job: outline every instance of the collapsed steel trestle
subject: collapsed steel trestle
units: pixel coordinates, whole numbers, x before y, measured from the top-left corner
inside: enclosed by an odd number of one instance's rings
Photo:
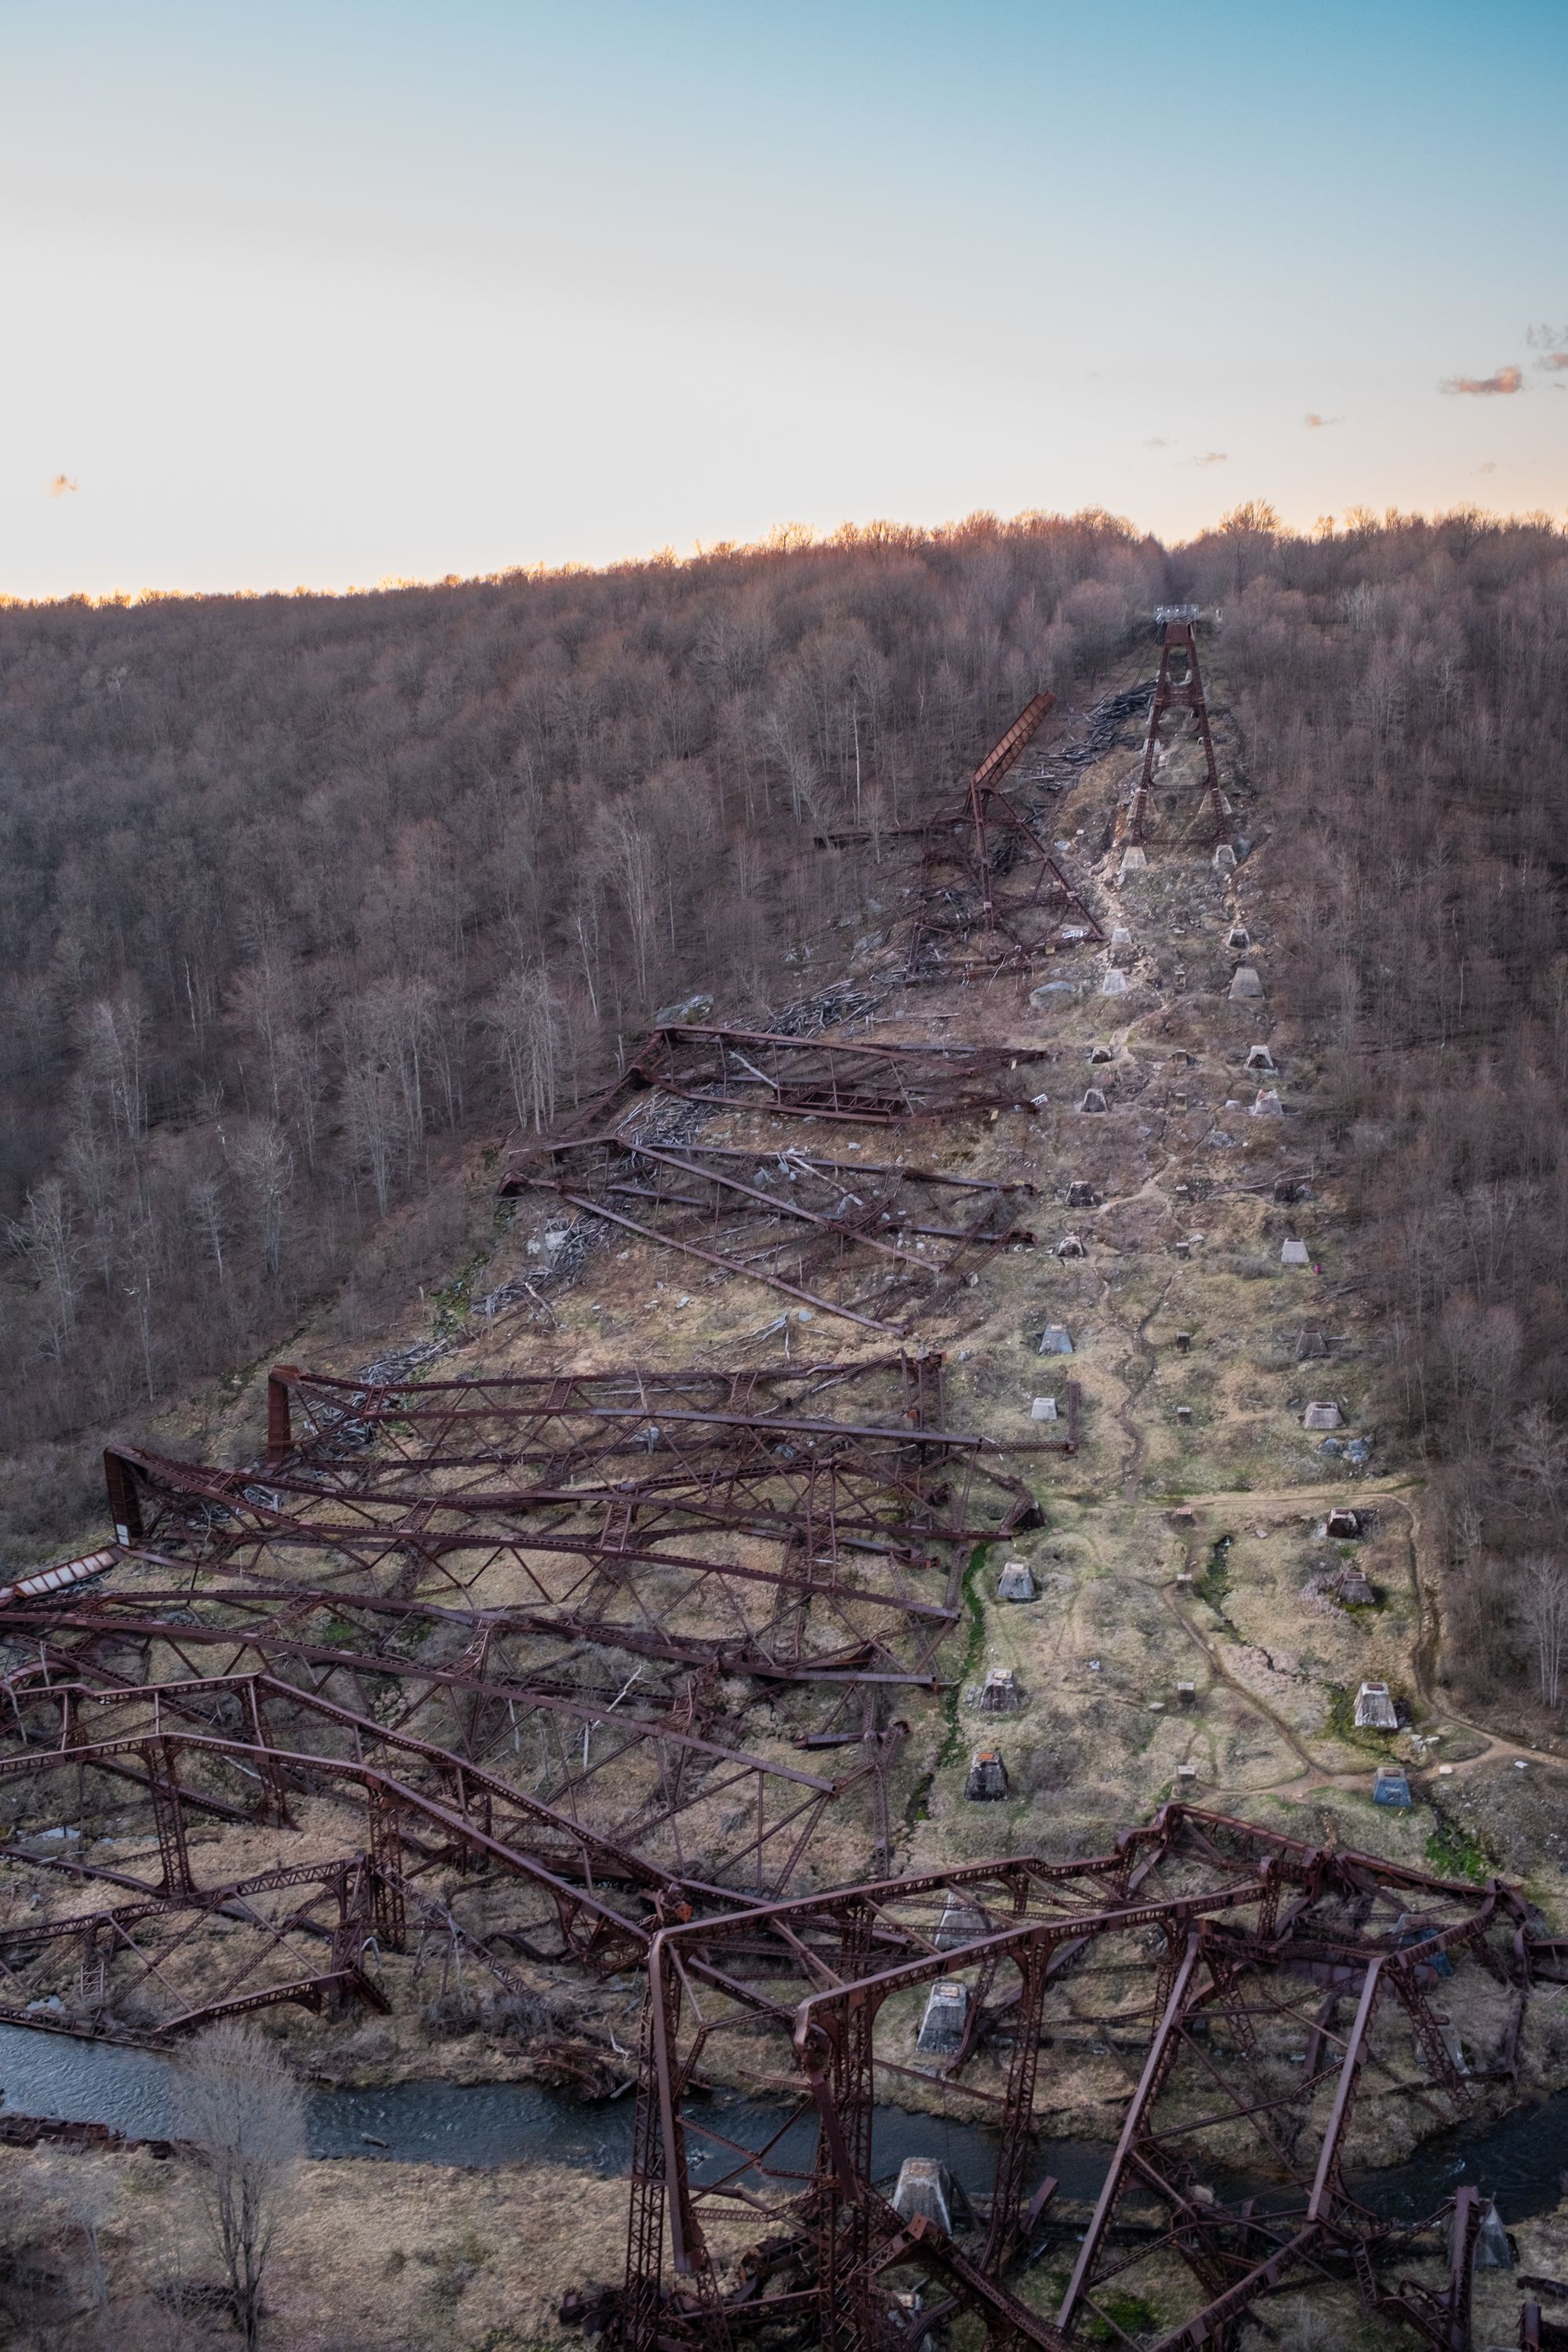
[[[1315,1848],[1243,1822],[1174,1805],[1102,1857],[1072,1864],[1027,1858],[862,1886],[660,1931],[651,1948],[621,2336],[632,2352],[710,2347],[796,2321],[800,2339],[850,2352],[906,2339],[968,2312],[997,2344],[1124,2341],[1128,2298],[1166,2315],[1137,2340],[1173,2352],[1230,2343],[1239,2320],[1282,2289],[1336,2280],[1436,2352],[1466,2352],[1478,2210],[1471,2191],[1415,2229],[1397,2225],[1357,2200],[1358,2120],[1386,2102],[1432,2129],[1462,2113],[1477,2075],[1512,2070],[1538,1952],[1517,1892],[1458,1884],[1361,1854]],[[991,2185],[973,2230],[898,2214],[875,2147],[878,2089],[911,2076],[965,2098],[995,2132]],[[1030,2143],[1052,2116],[1121,2092],[1121,2129],[1089,2224],[1064,2228],[1071,2274],[1052,2314],[1019,2290],[1058,2184],[1032,2178]],[[725,2045],[780,2098],[778,2123],[763,2147],[735,2131],[696,2084],[726,2074]],[[963,2029],[942,2056],[922,2053],[918,2032],[934,1979],[964,1986]],[[1439,2248],[1447,2223],[1447,2285],[1422,2284],[1400,2269]],[[736,2201],[773,2235],[735,2263]],[[916,2317],[893,2292],[924,2284]]]
[[[1011,1223],[1011,1200],[1035,1193],[1032,1183],[963,1177],[895,1162],[835,1159],[793,1148],[772,1152],[610,1134],[544,1143],[514,1161],[500,1186],[502,1198],[535,1191],[666,1247],[681,1251],[731,1276],[762,1282],[784,1296],[887,1336],[904,1337],[907,1325],[892,1316],[900,1299],[929,1298],[939,1281],[958,1272],[973,1252],[1033,1244],[1034,1235]],[[949,1210],[940,1203],[952,1194],[962,1196]],[[963,1221],[963,1196],[973,1205]]]
[[[651,1090],[708,1108],[753,1111],[768,1115],[876,1125],[982,1117],[994,1112],[1031,1109],[1033,1066],[1050,1058],[1044,1048],[960,1046],[921,1043],[813,1037],[668,1024],[655,1030],[619,1081],[574,1124],[582,1132],[596,1132],[624,1104]]]
[[[626,1635],[730,1644],[731,1652],[804,1673],[856,1668],[925,1675],[954,1616],[967,1545],[1034,1520],[1036,1507],[1019,1480],[982,1461],[979,1442],[905,1423],[879,1428],[799,1418],[698,1414],[607,1409],[587,1436],[568,1437],[553,1414],[555,1443],[535,1462],[497,1464],[493,1444],[464,1456],[315,1459],[289,1448],[260,1468],[227,1472],[120,1446],[105,1455],[111,1507],[121,1541],[274,1581],[304,1570],[309,1585],[400,1599],[442,1591],[577,1626],[591,1622],[609,1643]],[[626,1444],[640,1436],[641,1475],[627,1475]],[[523,1444],[538,1437],[540,1412],[525,1406]],[[521,1466],[542,1471],[521,1485],[497,1474]]]
[[[915,837],[921,845],[921,878],[907,950],[906,976],[912,980],[967,980],[1029,971],[1065,946],[1104,937],[1099,919],[1039,840],[1033,824],[1001,788],[1001,782],[1056,704],[1052,693],[1038,693],[972,773],[963,802],[918,825],[873,832],[837,832],[818,836],[819,846],[844,846],[900,837]]]

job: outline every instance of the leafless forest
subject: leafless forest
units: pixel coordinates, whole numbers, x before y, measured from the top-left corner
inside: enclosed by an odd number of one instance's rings
[[[1427,1463],[1445,1520],[1448,1571],[1442,1675],[1485,1698],[1535,1684],[1554,1698],[1565,1631],[1561,1557],[1568,1497],[1568,1180],[1562,1090],[1568,1073],[1568,967],[1558,824],[1568,775],[1568,543],[1546,523],[1499,529],[1461,515],[1436,524],[1396,520],[1321,541],[1249,538],[1187,551],[1194,591],[1224,603],[1224,662],[1250,754],[1300,880],[1284,982],[1292,1009],[1323,1041],[1318,1150],[1347,1176],[1355,1256],[1344,1271],[1383,1312],[1386,1432]]]
[[[439,1280],[471,1247],[475,1162],[513,1126],[541,1127],[603,1076],[661,1003],[700,990],[742,1017],[805,992],[896,898],[899,862],[820,857],[811,845],[825,818],[874,826],[925,812],[1039,686],[1077,708],[1150,673],[1152,605],[1188,593],[1224,615],[1209,643],[1268,819],[1300,873],[1296,936],[1276,967],[1279,1002],[1322,1039],[1317,1151],[1351,1172],[1359,1281],[1385,1310],[1387,1439],[1426,1452],[1443,1498],[1464,1670],[1507,1679],[1525,1662],[1529,1611],[1493,1603],[1561,1546],[1568,1504],[1568,1181],[1560,1097],[1568,1055],[1568,964],[1553,820],[1563,782],[1568,542],[1549,525],[1389,520],[1298,540],[1252,509],[1173,551],[1107,517],[980,519],[932,535],[886,528],[663,563],[376,593],[12,607],[0,614],[4,1163],[6,1478],[0,1536],[18,1558],[46,1556],[89,1508],[102,1434],[281,1343],[308,1303],[341,1288],[343,1330],[371,1339],[388,1295],[385,1237]]]

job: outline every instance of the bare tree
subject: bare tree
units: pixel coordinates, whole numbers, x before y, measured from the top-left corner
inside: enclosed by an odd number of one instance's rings
[[[1521,1595],[1524,1618],[1536,1644],[1539,1693],[1543,1705],[1554,1710],[1561,1703],[1563,1669],[1568,1644],[1568,1573],[1559,1560],[1549,1555],[1535,1555],[1522,1563]]]
[[[519,1124],[541,1132],[553,1121],[563,1040],[560,1001],[543,969],[526,969],[511,971],[487,1008],[488,1019],[496,1037],[499,1057],[505,1068]]]
[[[1568,1482],[1568,1439],[1553,1427],[1548,1408],[1536,1402],[1521,1415],[1515,1437],[1510,1450],[1516,1468],[1528,1484],[1538,1489],[1549,1510],[1554,1526],[1561,1530],[1564,1486]]]
[[[226,1207],[221,1179],[213,1177],[197,1181],[191,1189],[188,1197],[191,1214],[211,1256],[219,1282],[225,1278],[223,1246],[227,1229]]]
[[[657,853],[648,831],[623,803],[604,814],[599,829],[599,853],[609,885],[620,903],[632,955],[639,1000],[646,1004],[651,992],[650,962],[658,914]]]
[[[122,1132],[135,1160],[149,1120],[145,1066],[148,1050],[149,1021],[143,1006],[127,995],[110,1002],[100,1002],[91,1008],[84,1025],[82,1040],[86,1069],[116,1129]]]
[[[348,1129],[357,1162],[371,1172],[379,1213],[385,1214],[389,1202],[399,1131],[399,1108],[394,1081],[383,1064],[372,1055],[352,1062],[345,1072],[344,1091]]]
[[[249,1198],[267,1274],[275,1284],[281,1278],[282,1242],[285,1209],[293,1172],[293,1157],[282,1130],[271,1121],[257,1121],[240,1137],[233,1156],[236,1171]]]
[[[59,1179],[47,1178],[27,1194],[24,1217],[7,1222],[6,1232],[10,1247],[22,1258],[38,1291],[42,1307],[44,1353],[58,1362],[63,1356],[77,1329],[81,1247],[77,1240],[70,1202]]]
[[[153,1404],[157,1395],[156,1358],[153,1313],[153,1277],[158,1252],[158,1234],[150,1219],[141,1218],[132,1229],[125,1246],[124,1269],[132,1278],[123,1286],[126,1296],[132,1300],[135,1313],[147,1401]]]
[[[247,2021],[226,2019],[205,2031],[180,2061],[179,2107],[182,2135],[197,2150],[199,2191],[205,2215],[226,2271],[237,2326],[249,2352],[259,2344],[262,2284],[305,2145],[303,2094],[298,2080],[275,2045]]]

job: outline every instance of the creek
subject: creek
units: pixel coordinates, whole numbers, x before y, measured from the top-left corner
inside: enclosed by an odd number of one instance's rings
[[[633,2116],[631,2096],[593,2105],[527,2083],[466,2085],[426,2080],[374,2088],[316,2089],[308,2102],[308,2147],[312,2157],[486,2167],[546,2161],[615,2178],[629,2168]],[[1352,2193],[1392,2218],[1419,2219],[1468,2180],[1496,2199],[1509,2223],[1555,2206],[1568,2166],[1568,2091],[1495,2121],[1463,2126],[1430,2140],[1404,2163],[1349,2180]],[[179,2127],[173,2061],[163,2053],[0,2025],[0,2086],[8,2114],[103,2124],[132,2137],[177,2137]],[[983,2128],[882,2105],[875,2112],[874,2146],[877,2175],[893,2176],[907,2155],[938,2156],[971,2193],[988,2195],[995,2152],[994,2136]],[[1056,2174],[1065,2200],[1092,2201],[1103,2179],[1110,2151],[1103,2142],[1040,2140],[1032,2154],[1030,2177]],[[775,2103],[723,2092],[692,2107],[691,2116],[744,2147],[762,2147],[790,2111]],[[806,2116],[789,2126],[770,2159],[810,2170],[816,2127]],[[1279,2184],[1231,2178],[1214,2183],[1223,2196],[1257,2194],[1265,2204],[1279,2197]],[[733,2159],[708,2152],[695,2131],[689,2140],[693,2172],[700,2179]]]

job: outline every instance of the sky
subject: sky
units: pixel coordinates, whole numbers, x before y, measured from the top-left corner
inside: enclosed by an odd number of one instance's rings
[[[1174,539],[1256,498],[1301,529],[1352,508],[1568,512],[1568,8],[1562,0],[1317,0],[1310,11],[1233,0],[53,0],[0,5],[0,594],[359,587],[757,540],[779,526],[1105,507]]]

